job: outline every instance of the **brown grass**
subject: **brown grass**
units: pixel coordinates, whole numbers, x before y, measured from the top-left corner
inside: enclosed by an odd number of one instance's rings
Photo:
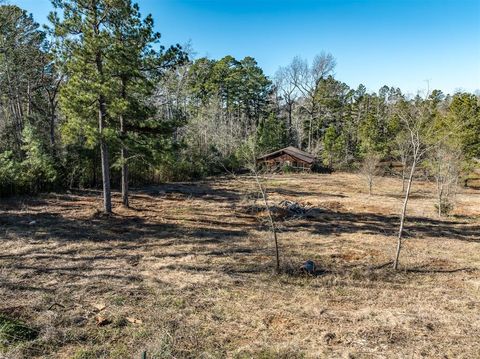
[[[236,180],[218,179],[197,183],[172,184],[135,191],[131,197],[132,209],[122,209],[115,194],[115,215],[103,216],[98,192],[85,191],[41,196],[33,199],[19,198],[3,201],[0,205],[0,313],[19,320],[38,330],[37,339],[0,346],[5,358],[140,358],[142,352],[147,351],[148,358],[405,358],[480,358],[480,192],[461,189],[452,218],[438,218],[435,214],[432,187],[427,183],[415,183],[406,230],[408,235],[401,258],[401,271],[393,272],[388,264],[393,256],[401,198],[399,181],[391,178],[379,178],[371,197],[359,176],[341,173],[330,175],[300,175],[276,176],[267,182],[272,204],[288,199],[321,209],[321,215],[313,219],[287,219],[279,223],[283,274],[273,275],[273,250],[267,226],[261,222],[261,214],[246,210],[252,203],[246,196],[254,184],[246,176]],[[307,259],[315,260],[320,270],[313,276],[300,275],[296,269]]]

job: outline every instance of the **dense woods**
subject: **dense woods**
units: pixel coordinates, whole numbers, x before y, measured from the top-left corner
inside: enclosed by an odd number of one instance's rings
[[[48,29],[43,30],[27,12],[14,5],[0,5],[0,195],[8,195],[77,187],[103,187],[105,210],[110,212],[110,186],[122,190],[123,203],[128,206],[128,186],[172,180],[193,179],[245,167],[243,152],[249,146],[255,146],[255,153],[264,153],[290,144],[317,155],[325,166],[342,170],[361,169],[368,180],[381,163],[401,163],[401,170],[395,171],[407,179],[413,161],[426,177],[437,181],[440,212],[448,207],[447,197],[461,176],[465,178],[480,156],[480,97],[476,94],[459,92],[452,95],[436,90],[417,96],[406,95],[398,88],[385,86],[370,94],[362,84],[355,90],[335,78],[336,60],[332,54],[322,52],[310,62],[298,56],[280,67],[273,77],[266,76],[253,57],[238,59],[228,55],[220,59],[194,58],[189,46],[162,46],[160,34],[154,31],[152,16],[141,17],[138,6],[127,0],[55,0]]]

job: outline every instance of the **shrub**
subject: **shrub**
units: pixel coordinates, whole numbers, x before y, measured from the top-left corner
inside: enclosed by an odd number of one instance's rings
[[[286,163],[282,166],[281,171],[284,173],[293,173],[295,171],[294,167],[289,164]]]
[[[442,198],[440,205],[437,203],[434,205],[437,212],[441,214],[442,215],[449,215],[453,209],[454,207],[453,203],[447,199],[446,198]]]
[[[0,197],[3,196],[14,194],[18,185],[19,175],[21,171],[21,166],[15,159],[11,151],[6,151],[0,154]]]
[[[52,159],[44,150],[39,140],[35,138],[32,128],[30,126],[26,126],[23,132],[24,140],[24,145],[22,146],[23,156],[14,156],[13,151],[5,151],[0,154],[0,196],[29,193],[36,193],[43,190],[50,190],[57,180],[57,172]]]

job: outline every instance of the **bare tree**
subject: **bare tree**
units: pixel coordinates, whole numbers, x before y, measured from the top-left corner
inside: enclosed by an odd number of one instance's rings
[[[364,178],[368,186],[368,191],[369,195],[372,195],[372,190],[374,182],[375,177],[379,172],[378,166],[380,162],[380,157],[377,153],[368,152],[364,157],[361,168],[360,173]]]
[[[461,150],[443,142],[440,142],[435,145],[430,153],[428,160],[428,167],[435,180],[436,186],[436,205],[439,216],[445,215],[451,210],[452,204],[452,197],[455,195],[459,177],[462,158]]]
[[[410,169],[401,213],[396,252],[393,267],[398,270],[399,258],[402,246],[403,233],[410,193],[415,172],[420,161],[423,160],[426,154],[430,154],[431,158],[436,158],[437,165],[441,166],[436,168],[437,198],[439,206],[439,214],[443,213],[441,201],[455,189],[458,179],[461,157],[461,151],[454,146],[449,149],[441,148],[447,144],[447,138],[454,137],[462,126],[466,126],[466,123],[460,123],[449,126],[446,128],[445,124],[438,126],[433,120],[436,109],[434,101],[428,97],[427,92],[427,99],[423,100],[417,99],[411,102],[399,102],[396,109],[402,124],[405,135],[409,140],[409,144],[410,148],[409,153]]]
[[[246,167],[249,169],[253,176],[264,206],[266,210],[274,245],[276,266],[275,266],[277,273],[280,271],[280,263],[279,246],[277,233],[277,229],[270,204],[268,198],[268,192],[265,183],[266,183],[266,179],[262,174],[257,165],[256,161],[257,155],[256,146],[253,141],[249,141],[243,152],[243,156],[246,163]]]
[[[407,182],[407,187],[404,195],[404,199],[400,217],[400,222],[395,257],[393,266],[394,270],[398,269],[399,258],[402,246],[402,242],[408,202],[415,172],[420,161],[427,151],[426,140],[429,131],[428,127],[429,123],[429,117],[427,114],[428,109],[419,105],[407,103],[402,103],[398,112],[400,118],[405,132],[409,139],[411,151],[410,162],[410,170]]]
[[[292,132],[293,128],[293,109],[298,97],[297,90],[295,83],[294,72],[291,65],[286,67],[280,67],[275,74],[275,85],[276,89],[279,93],[284,103],[287,114],[287,124],[288,130],[289,140],[291,140],[293,136]]]
[[[406,192],[405,191],[405,181],[407,173],[408,167],[408,162],[410,154],[411,148],[411,142],[409,137],[405,131],[399,133],[395,139],[395,147],[396,147],[394,151],[401,163],[402,169],[401,168],[402,188],[402,193]]]
[[[262,181],[257,170],[255,170],[251,173],[253,173],[254,177],[262,198],[265,208],[266,208],[269,221],[274,242],[275,251],[276,267],[276,271],[279,272],[280,268],[279,248],[277,235],[277,231],[275,223],[270,206],[268,202],[267,190],[264,184],[265,181]]]
[[[57,125],[58,100],[59,102],[58,96],[62,82],[64,81],[64,75],[59,75],[58,77],[50,79],[50,80],[43,88],[46,94],[46,97],[48,101],[49,123],[49,134],[51,150],[54,155],[56,148],[55,133],[55,129]]]
[[[313,142],[312,144],[313,126],[318,114],[318,107],[317,94],[322,80],[332,73],[336,65],[336,62],[332,54],[321,53],[320,55],[315,56],[311,66],[304,60],[297,56],[292,61],[290,65],[295,86],[301,93],[303,97],[301,105],[308,115],[308,152],[312,151]]]

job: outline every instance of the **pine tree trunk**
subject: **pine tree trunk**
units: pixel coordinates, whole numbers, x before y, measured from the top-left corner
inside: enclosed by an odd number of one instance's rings
[[[106,100],[104,94],[100,93],[98,99],[98,121],[100,144],[100,152],[102,172],[103,200],[105,213],[110,213],[112,212],[109,163],[108,147],[104,137],[104,130],[107,112],[106,109]],[[104,77],[103,66],[102,49],[98,47],[95,53],[95,64],[102,86],[104,83]],[[97,21],[98,10],[96,1],[92,1],[92,7],[90,10],[93,14],[94,20],[92,24],[92,29],[97,38],[99,35],[99,25]]]
[[[120,132],[122,141],[121,148],[121,183],[122,199],[122,203],[125,207],[129,207],[129,199],[128,178],[128,164],[127,166],[128,151],[126,147],[124,142],[126,133],[125,124],[125,120],[123,114],[120,117]],[[126,83],[125,79],[122,79],[122,98],[125,99],[126,97]]]
[[[104,206],[104,210],[107,214],[112,212],[110,180],[109,160],[107,143],[105,141],[103,129],[104,129],[106,116],[106,104],[105,97],[101,94],[99,97],[99,109],[98,113],[100,145],[100,149],[102,172],[103,198]],[[103,67],[102,56],[100,52],[97,52],[96,57],[96,62],[97,70],[103,80]]]
[[[128,151],[125,145],[122,142],[121,153],[121,183],[122,199],[122,203],[125,207],[129,207],[129,195],[128,180],[129,182],[128,175],[128,167],[127,163]],[[121,116],[121,128],[122,138],[125,133],[123,130],[123,116]]]
[[[49,127],[50,146],[50,150],[53,157],[54,158],[58,157],[57,156],[56,146],[55,133],[55,127],[56,117],[55,110],[53,109],[50,115]]]
[[[121,188],[122,192],[122,203],[125,207],[129,207],[129,199],[128,178],[128,167],[126,161],[128,154],[127,150],[124,145],[122,145],[121,154],[122,167],[121,172],[121,180],[122,184]]]
[[[98,155],[97,151],[96,149],[92,160],[92,176],[90,179],[90,186],[94,188],[97,188],[97,165]]]
[[[50,121],[49,125],[50,125],[49,131],[50,139],[50,144],[52,148],[52,150],[55,146],[55,113],[52,113],[50,117]]]
[[[110,181],[109,160],[108,151],[108,147],[103,135],[104,121],[106,115],[105,104],[104,96],[100,96],[99,103],[99,122],[100,144],[101,163],[102,169],[103,200],[104,204],[104,210],[107,214],[112,212],[111,196]]]

